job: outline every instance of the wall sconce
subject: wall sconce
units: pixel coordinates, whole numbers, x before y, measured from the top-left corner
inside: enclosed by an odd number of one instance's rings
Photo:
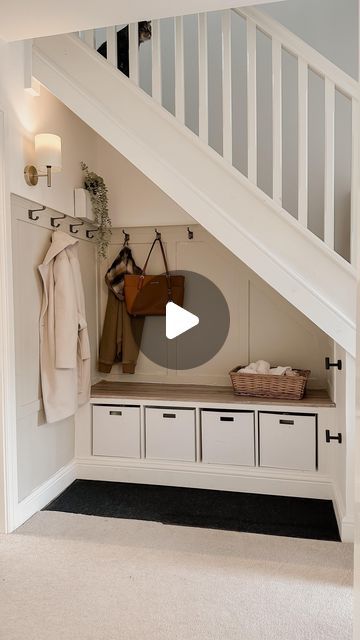
[[[62,167],[61,140],[60,136],[53,134],[37,134],[35,137],[35,147],[36,167],[32,165],[27,165],[24,170],[24,175],[26,183],[30,186],[36,186],[38,182],[39,177],[47,177],[47,186],[51,188],[51,181],[52,173],[56,173],[61,171]]]

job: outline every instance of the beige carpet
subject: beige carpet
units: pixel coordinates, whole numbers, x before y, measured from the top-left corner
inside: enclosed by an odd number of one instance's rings
[[[6,640],[316,640],[351,640],[352,576],[352,546],[336,543],[170,526],[155,523],[103,518],[53,512],[40,512],[13,535],[0,537],[0,638]]]

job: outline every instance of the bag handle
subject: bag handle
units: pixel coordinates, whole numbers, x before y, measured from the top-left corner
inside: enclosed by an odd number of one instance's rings
[[[141,273],[142,276],[145,276],[146,272],[146,270],[150,257],[156,243],[157,242],[159,242],[162,254],[165,267],[166,276],[168,277],[170,276],[167,262],[165,252],[162,241],[160,238],[155,238],[150,249],[145,263]]]
[[[170,274],[168,269],[168,265],[165,252],[162,241],[160,237],[156,237],[153,242],[141,273],[139,277],[138,289],[141,289],[144,279],[146,273],[146,269],[152,252],[156,243],[159,242],[161,250],[164,263],[167,283],[168,302],[172,300],[172,296],[171,279]]]

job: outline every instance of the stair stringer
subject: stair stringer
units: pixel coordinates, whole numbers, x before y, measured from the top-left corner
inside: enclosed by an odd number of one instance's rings
[[[310,232],[302,227],[286,212],[163,108],[74,35],[62,35],[35,40],[33,51],[33,75],[59,99],[131,162],[214,236],[286,299],[309,318],[347,351],[354,356],[356,339],[355,322],[356,274],[351,266]]]

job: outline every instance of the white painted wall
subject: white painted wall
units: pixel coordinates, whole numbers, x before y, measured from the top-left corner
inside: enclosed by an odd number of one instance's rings
[[[39,322],[42,294],[42,287],[37,267],[43,260],[51,241],[50,210],[42,214],[38,222],[30,222],[27,217],[28,208],[34,206],[33,202],[17,197],[12,197],[12,217],[15,325],[17,436],[18,496],[20,501],[27,497],[30,493],[73,459],[74,455],[74,417],[52,424],[46,424],[41,397],[39,358]],[[96,315],[96,289],[97,267],[95,244],[81,239],[79,246],[79,256],[85,293],[87,317],[92,350],[92,361],[94,366],[96,360],[96,336],[97,332]],[[61,228],[67,232],[65,222]]]
[[[108,188],[109,206],[113,227],[172,225],[187,224],[193,223],[193,219],[168,196],[100,136],[96,136],[94,149],[95,153],[95,162],[94,167],[97,172],[104,177]]]
[[[355,488],[354,476],[355,454],[355,436],[356,422],[355,409],[356,389],[355,378],[356,374],[355,365],[355,360],[339,346],[335,344],[334,357],[336,362],[339,358],[342,362],[342,371],[334,370],[336,407],[336,427],[330,429],[332,435],[336,435],[341,431],[343,438],[341,445],[335,440],[328,445],[330,450],[329,461],[329,471],[337,493],[336,500],[338,507],[342,512],[343,528],[352,530],[354,525],[354,510]]]
[[[32,97],[24,91],[24,43],[7,44],[0,41],[0,102],[6,114],[7,126],[8,190],[46,205],[69,215],[73,214],[73,188],[82,185],[82,175],[80,164],[81,159],[93,165],[96,134],[42,87],[40,97]],[[53,176],[53,188],[47,188],[45,179],[40,179],[37,187],[30,187],[26,185],[23,174],[25,165],[34,161],[34,135],[39,132],[56,133],[62,137],[63,153],[63,171]]]
[[[0,107],[5,117],[5,148],[6,166],[4,200],[0,201],[2,230],[8,225],[13,227],[16,249],[14,254],[15,282],[14,286],[16,321],[15,325],[18,348],[16,352],[18,381],[17,390],[17,425],[10,420],[11,410],[10,406],[6,417],[8,421],[7,446],[17,441],[17,459],[18,473],[17,482],[15,477],[12,487],[20,500],[73,458],[74,450],[74,431],[73,420],[60,425],[44,426],[38,413],[39,391],[38,350],[38,326],[40,293],[36,267],[44,256],[49,243],[50,231],[22,223],[15,223],[10,207],[10,193],[13,192],[67,214],[73,215],[73,188],[82,185],[81,158],[91,166],[95,164],[95,133],[43,89],[40,98],[34,98],[24,92],[24,43],[15,43],[10,45],[0,41]],[[40,181],[38,186],[33,188],[27,186],[23,177],[24,166],[33,159],[33,144],[34,134],[41,131],[61,134],[63,141],[63,172],[54,176],[53,187],[48,189],[44,181]],[[86,289],[95,293],[96,274],[89,272]],[[12,327],[3,326],[4,335],[11,337]],[[88,263],[93,270],[96,265],[94,254]],[[11,262],[12,249],[10,241],[6,248]],[[9,468],[16,470],[15,460],[8,460]],[[23,301],[29,302],[24,314]],[[11,315],[7,313],[6,320],[11,323]],[[3,297],[0,304],[7,304]],[[94,322],[97,316],[93,313]]]
[[[230,385],[228,373],[233,366],[262,358],[274,364],[288,364],[294,367],[312,369],[310,386],[323,389],[327,384],[324,362],[325,356],[331,354],[333,344],[326,335],[258,277],[219,242],[198,225],[193,225],[194,239],[188,240],[186,226],[161,227],[162,238],[165,242],[170,269],[183,269],[197,272],[207,277],[219,287],[228,303],[231,320],[229,335],[220,352],[209,362],[192,370],[184,371],[165,369],[149,361],[144,355],[140,355],[135,375],[127,376],[122,374],[118,365],[114,366],[111,375],[98,374],[100,378],[107,378],[111,380],[148,381]],[[142,267],[154,235],[153,228],[126,228],[130,235],[130,242],[136,262]],[[115,229],[108,260],[100,263],[100,287],[99,310],[101,328],[106,307],[107,293],[104,277],[106,270],[120,249],[124,238],[120,229]],[[147,318],[143,336],[144,344],[151,339],[151,331],[156,331],[157,318]],[[163,270],[161,253],[157,251],[149,266],[149,272],[159,273]]]
[[[358,76],[358,16],[359,8],[357,0],[287,0],[283,2],[276,2],[269,4],[260,4],[258,8],[267,13],[308,43],[346,72],[357,80]]]

